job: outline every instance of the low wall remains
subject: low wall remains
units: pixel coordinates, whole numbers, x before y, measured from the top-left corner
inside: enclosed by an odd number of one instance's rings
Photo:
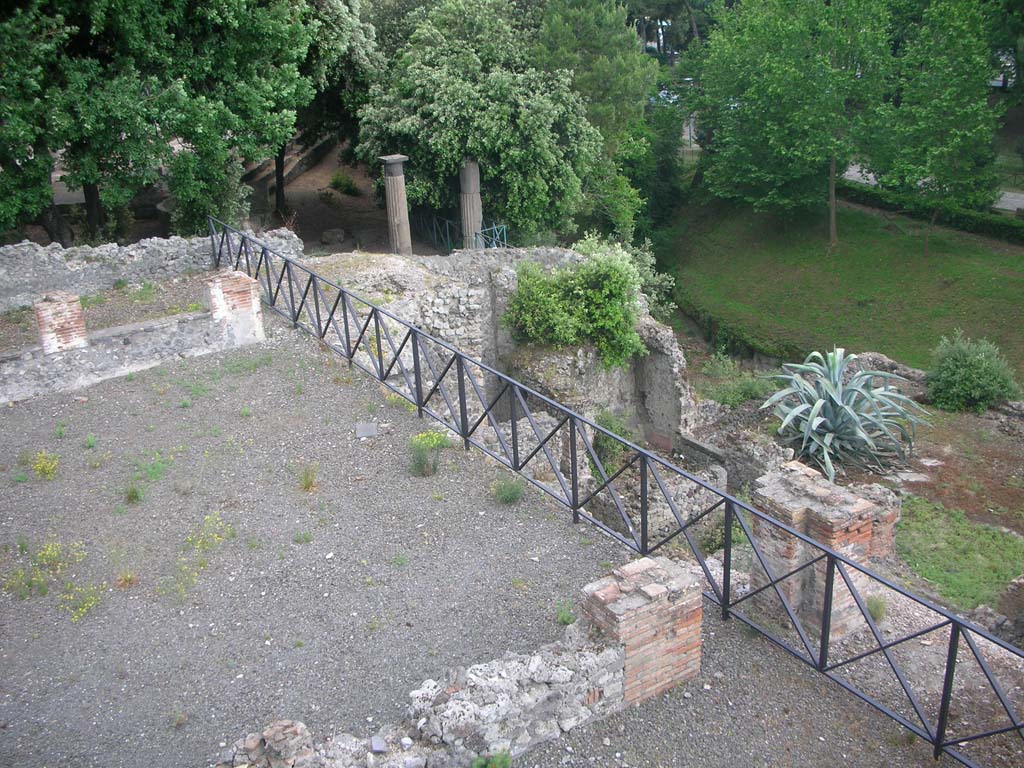
[[[56,243],[44,246],[27,241],[0,247],[0,312],[23,306],[33,305],[41,296],[59,291],[86,294],[112,288],[117,280],[136,285],[148,281],[157,282],[184,275],[212,270],[210,237],[204,236],[189,238],[175,237],[145,239],[129,245],[108,244],[65,248]],[[279,229],[254,236],[284,255],[299,258],[303,250],[302,242],[291,230]]]
[[[262,311],[257,283],[242,272],[224,272],[208,281],[211,311],[189,313],[106,329],[89,335],[85,326],[79,296],[64,292],[57,292],[37,302],[35,308],[42,345],[0,357],[0,404],[16,401],[51,392],[75,390],[104,380],[153,367],[168,359],[181,356],[192,357],[263,341]]]

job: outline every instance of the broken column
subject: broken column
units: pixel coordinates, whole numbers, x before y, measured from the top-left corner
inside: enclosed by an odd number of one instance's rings
[[[900,502],[894,493],[878,485],[841,487],[829,481],[819,471],[794,460],[758,479],[753,494],[753,507],[856,563],[865,563],[891,553],[895,526],[900,514]],[[826,597],[827,563],[823,560],[778,583],[780,590],[810,636],[817,637],[820,633]],[[776,579],[821,555],[820,549],[755,516],[751,521],[752,533]],[[840,574],[835,572],[829,635],[838,640],[864,626],[863,616]],[[870,580],[858,570],[847,568],[848,575],[861,597],[865,597]],[[787,625],[782,608],[772,589],[767,589],[760,605],[771,604],[777,619]],[[750,577],[752,590],[769,583],[764,569],[754,565]]]
[[[482,205],[480,189],[480,176],[479,165],[476,160],[466,157],[459,172],[460,186],[460,200],[461,222],[463,237],[463,248],[470,249],[484,247],[482,240],[478,236],[482,229]]]
[[[701,654],[702,596],[699,579],[666,557],[644,557],[615,569],[611,575],[584,587],[583,615],[593,625],[625,648],[625,704],[636,704],[699,674]]]
[[[394,253],[408,255],[412,253],[409,217],[403,165],[409,158],[399,154],[383,156],[379,158],[384,164],[384,173],[390,247]]]
[[[58,291],[50,294],[35,303],[34,307],[41,345],[45,354],[53,354],[59,352],[88,346],[83,310],[79,296],[69,292]]]
[[[241,271],[229,271],[217,275],[208,281],[211,312],[213,319],[221,328],[229,346],[237,346],[265,341],[258,282]]]

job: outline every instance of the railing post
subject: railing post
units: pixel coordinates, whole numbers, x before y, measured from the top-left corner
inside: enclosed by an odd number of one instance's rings
[[[933,744],[933,754],[935,759],[939,758],[943,751],[943,745],[948,722],[948,718],[951,701],[961,628],[955,621],[951,624],[951,628],[943,688],[939,714]]]
[[[417,409],[418,418],[423,418],[423,400],[420,357],[419,340],[419,334],[413,327],[410,338],[413,347],[414,385],[414,393]]]
[[[641,524],[641,554],[645,555],[649,553],[648,527],[648,460],[646,455],[642,455],[640,482]]]
[[[376,356],[378,372],[378,379],[383,382],[385,377],[384,372],[385,369],[383,363],[379,313],[376,307],[371,310],[374,320],[374,343],[376,350]]]
[[[344,289],[340,289],[342,296],[342,307],[344,334],[345,350],[345,354],[348,365],[351,370],[352,365],[353,353],[351,346],[349,319],[349,312],[348,293]]]
[[[724,542],[723,565],[722,598],[722,617],[725,621],[730,618],[731,590],[731,568],[732,530],[734,511],[732,502],[727,500],[725,505],[724,522]]]
[[[456,351],[456,363],[457,369],[461,435],[464,441],[464,447],[467,452],[470,448],[467,405],[464,364],[463,358],[461,354]]]
[[[512,449],[512,458],[513,468],[517,473],[520,469],[519,460],[517,413],[517,391],[514,385],[510,385],[508,391],[510,395],[510,417]]]
[[[580,522],[579,507],[578,479],[577,460],[577,429],[575,417],[570,417],[569,422],[570,428],[569,432],[570,440],[571,500],[573,517],[573,523],[576,524]]]
[[[320,306],[320,298],[319,282],[315,274],[311,273],[310,277],[311,283],[311,288],[313,292],[313,300],[317,327],[318,337],[322,341],[326,335],[326,329],[323,327]]]
[[[286,259],[285,264],[287,275],[289,297],[293,328],[298,328],[298,312],[295,301],[293,277],[291,261]]]
[[[822,672],[826,669],[830,639],[831,620],[834,592],[835,560],[831,554],[826,555],[826,566],[823,609],[818,666],[818,670]]]
[[[212,265],[214,269],[218,268],[220,260],[219,256],[219,252],[216,246],[216,235],[212,217],[208,216],[208,229],[210,237],[211,249],[211,255]]]

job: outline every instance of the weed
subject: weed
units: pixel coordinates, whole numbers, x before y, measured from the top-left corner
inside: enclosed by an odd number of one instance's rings
[[[602,570],[609,570],[613,568],[614,564],[609,561],[600,561],[598,564]]]
[[[150,303],[156,298],[156,286],[149,282],[144,282],[142,285],[130,294],[130,298],[133,302],[140,303]]]
[[[428,476],[436,474],[440,461],[441,451],[450,444],[447,435],[434,430],[416,434],[410,441],[409,445],[410,455],[410,470],[414,476]]]
[[[306,492],[313,492],[317,487],[317,476],[319,468],[319,463],[305,464],[300,470],[299,475],[299,485],[300,489]]]
[[[96,436],[90,433],[91,434],[87,434],[83,442],[84,449],[90,450],[94,449],[98,443]]]
[[[563,626],[567,626],[573,624],[578,619],[572,611],[571,601],[567,598],[566,600],[558,604],[557,607],[556,619],[557,623]]]
[[[116,279],[113,284],[113,288],[120,291],[126,289],[128,285],[127,280],[123,279]]]
[[[172,595],[182,600],[187,596],[188,591],[197,584],[200,568],[184,556],[179,556],[176,562],[175,575],[163,580],[157,587],[158,594],[165,595]]]
[[[28,482],[29,478],[28,474],[21,470],[19,470],[12,475],[12,480],[16,483],[23,483]]]
[[[362,193],[354,180],[350,175],[343,170],[338,169],[333,174],[330,181],[330,186],[334,189],[343,194],[351,196],[358,196]]]
[[[244,418],[248,418],[252,416],[252,409],[248,406],[244,406],[239,410],[239,415]]]
[[[221,367],[225,372],[233,374],[250,374],[254,373],[263,367],[271,365],[273,361],[271,353],[264,353],[258,355],[242,357],[225,361]]]
[[[19,555],[27,555],[29,552],[29,543],[27,538],[23,534],[19,534],[16,540],[16,544]]]
[[[582,547],[588,547],[594,545],[594,540],[587,537],[581,537],[578,544]]]
[[[187,312],[200,312],[204,310],[204,308],[202,304],[198,302],[190,302],[186,307]]]
[[[169,718],[171,728],[180,729],[187,725],[188,717],[187,713],[178,711],[179,712],[172,712]]]
[[[296,396],[300,396],[304,394],[304,384],[298,383],[294,385],[294,392]]]
[[[126,590],[136,585],[138,581],[137,575],[132,570],[123,570],[117,574],[114,582],[114,586],[120,589]]]
[[[528,582],[524,579],[517,577],[513,577],[511,580],[511,585],[514,589],[522,591],[529,588]]]
[[[54,429],[54,436],[58,439],[62,439],[65,437],[67,429],[67,423],[60,420],[56,425]]]
[[[435,501],[439,502],[444,500],[444,496],[442,492],[436,491],[431,494],[431,498]]]
[[[188,399],[184,399],[180,401],[179,406],[182,409],[186,409],[191,408],[192,402]]]
[[[293,644],[294,649],[299,649],[304,647],[304,642],[300,639],[296,639]]]
[[[367,624],[367,631],[371,633],[376,632],[381,627],[381,623],[376,617],[372,617]]]
[[[390,391],[384,395],[385,403],[390,407],[403,409],[411,413],[415,413],[417,410],[417,405],[398,394]]]
[[[125,381],[128,382],[132,382],[135,380],[136,376],[134,372],[129,372],[125,377]]]
[[[56,475],[59,461],[59,457],[44,450],[37,453],[32,462],[32,469],[38,477],[44,480],[53,480]]]
[[[49,590],[47,574],[37,567],[33,567],[29,569],[19,568],[13,571],[5,580],[3,584],[3,590],[20,600],[26,599],[34,594],[40,596],[45,596]]]
[[[101,604],[102,600],[102,593],[106,588],[106,584],[81,586],[68,581],[61,597],[61,608],[71,614],[71,622],[76,623]]]
[[[223,521],[218,511],[206,515],[199,527],[187,536],[185,540],[185,549],[199,553],[203,553],[215,550],[227,540],[236,538],[236,533],[232,524]]]
[[[55,577],[60,576],[72,566],[83,561],[87,554],[81,542],[76,542],[66,547],[56,540],[51,540],[39,548],[33,557],[34,565]]]
[[[140,486],[132,482],[125,490],[125,502],[130,505],[136,505],[142,502],[143,496],[143,492]]]
[[[253,551],[257,551],[262,549],[262,544],[258,538],[254,536],[246,538],[246,545],[249,550]]]
[[[292,541],[298,545],[310,544],[314,539],[313,533],[306,531],[302,531],[294,534]]]
[[[763,399],[773,392],[775,388],[769,380],[758,377],[742,369],[736,361],[720,349],[702,367],[702,373],[711,380],[698,386],[698,392],[703,396],[733,409],[748,400]]]
[[[83,309],[89,309],[95,307],[101,306],[106,303],[107,299],[103,294],[86,294],[80,296],[80,302]]]
[[[492,485],[491,489],[494,496],[500,503],[509,505],[517,503],[521,499],[525,489],[526,484],[524,480],[518,477],[512,477],[508,478],[502,478],[498,480]]]
[[[394,566],[399,567],[403,567],[409,564],[409,556],[402,552],[400,552],[395,554],[391,561]]]
[[[113,514],[118,515],[118,516],[123,515],[127,513],[127,508],[121,504],[116,504],[113,510]]]
[[[374,416],[379,410],[379,406],[376,402],[368,401],[365,406],[367,412],[370,416]]]
[[[595,420],[596,424],[613,434],[607,434],[601,431],[595,431],[592,442],[594,452],[609,476],[615,472],[624,461],[626,456],[630,449],[622,442],[611,435],[615,435],[632,442],[634,436],[631,432],[625,419],[618,415],[605,409],[598,413]],[[594,476],[600,476],[593,459],[588,459]]]
[[[872,619],[876,623],[880,622],[885,618],[887,606],[885,599],[879,595],[869,595],[865,601],[868,612]]]
[[[164,456],[159,451],[154,453],[150,461],[143,463],[136,462],[137,475],[135,479],[140,480],[144,479],[149,482],[155,482],[161,480],[165,476],[170,463],[170,459]]]
[[[206,384],[196,381],[185,385],[185,389],[189,392],[190,398],[194,400],[209,394],[209,388]]]
[[[510,753],[506,751],[499,751],[499,752],[487,755],[479,756],[472,761],[471,768],[511,768],[512,760]]]

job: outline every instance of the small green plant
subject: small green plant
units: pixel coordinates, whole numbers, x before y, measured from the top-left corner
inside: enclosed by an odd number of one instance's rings
[[[925,423],[926,412],[915,402],[895,389],[889,382],[904,380],[898,375],[875,371],[858,371],[848,376],[847,367],[858,357],[838,348],[824,356],[813,351],[802,364],[783,364],[784,373],[772,376],[783,383],[784,388],[768,399],[761,408],[775,407],[775,415],[782,420],[778,434],[796,449],[797,454],[822,468],[831,481],[835,479],[836,465],[849,464],[868,469],[883,470],[895,464],[904,463],[913,446],[915,425]]]
[[[594,451],[608,475],[613,474],[625,460],[630,450],[626,445],[610,435],[600,431],[595,431],[592,441],[592,446]],[[622,438],[632,441],[633,435],[625,419],[609,410],[603,409],[597,414],[595,421],[597,425]],[[595,476],[599,475],[596,465],[591,458],[590,463],[592,472]]]
[[[223,521],[219,512],[213,512],[204,516],[202,523],[185,538],[185,549],[199,553],[203,553],[218,549],[225,541],[236,538],[236,533],[232,524]]]
[[[255,536],[251,536],[246,539],[246,544],[247,548],[251,551],[257,551],[262,548],[262,544],[260,540]]]
[[[406,553],[400,552],[396,553],[392,559],[392,564],[398,567],[405,567],[409,562],[409,557]]]
[[[136,573],[129,569],[123,569],[117,573],[114,582],[114,586],[119,589],[126,590],[134,586],[138,583],[138,578]]]
[[[515,589],[520,591],[524,591],[529,588],[529,584],[525,579],[518,577],[513,577],[511,580],[511,586]]]
[[[492,485],[491,489],[494,496],[500,503],[509,505],[517,503],[521,499],[525,489],[526,484],[523,479],[516,477],[502,478],[498,480]]]
[[[29,478],[28,474],[22,470],[17,470],[12,476],[13,482],[18,483],[23,483],[28,482]]]
[[[300,468],[299,477],[299,485],[300,489],[306,492],[313,492],[317,487],[317,476],[319,468],[318,462],[304,465]]]
[[[32,469],[39,478],[49,481],[54,479],[57,472],[59,461],[59,457],[44,450],[37,453],[32,462]]]
[[[294,649],[299,649],[303,648],[305,644],[303,643],[305,642],[300,639],[296,639],[293,644]]]
[[[571,601],[567,599],[557,605],[556,619],[557,623],[563,626],[567,626],[573,624],[578,619],[572,611]]]
[[[67,429],[67,423],[62,421],[61,421],[56,424],[54,431],[54,436],[58,439],[62,439],[65,437]]]
[[[90,450],[94,449],[98,445],[98,440],[95,435],[89,433],[85,438],[83,442],[84,449]]]
[[[724,352],[718,351],[702,367],[702,372],[710,380],[698,386],[698,392],[706,397],[730,408],[734,408],[750,400],[765,398],[774,390],[770,380],[756,376],[742,369],[738,363]]]
[[[875,623],[881,622],[886,616],[887,605],[885,599],[879,595],[869,595],[865,601],[866,607],[870,616]]]
[[[243,406],[239,412],[240,416],[244,418],[248,418],[252,416],[252,409],[248,406]]]
[[[413,475],[422,477],[436,474],[440,463],[441,452],[449,445],[448,437],[440,432],[431,430],[417,434],[409,442],[410,460],[410,470]]]
[[[19,555],[27,555],[30,551],[28,538],[22,534],[19,534],[16,539],[16,547]]]
[[[80,302],[83,309],[89,309],[95,307],[101,306],[106,303],[107,299],[103,294],[85,294],[80,296]]]
[[[192,407],[192,401],[186,398],[181,400],[179,404],[179,408],[184,409],[188,409]]]
[[[4,581],[3,586],[4,591],[19,600],[25,600],[33,595],[44,596],[48,594],[49,584],[47,575],[36,566],[28,569],[19,568],[10,573]]]
[[[67,582],[61,598],[61,608],[71,614],[71,622],[76,623],[101,604],[103,592],[106,588],[106,584],[98,585],[77,585],[72,582]]]
[[[928,393],[932,402],[942,410],[983,412],[996,403],[1019,396],[1021,391],[1014,377],[1012,369],[997,347],[986,339],[974,340],[966,337],[958,328],[951,340],[943,336],[932,354],[932,367],[927,379]]]
[[[144,282],[141,286],[130,294],[130,298],[133,302],[140,303],[150,303],[156,298],[156,286],[149,282]]]
[[[331,178],[330,185],[332,188],[343,194],[354,196],[359,196],[361,193],[359,188],[354,179],[347,173],[343,170],[339,169],[334,172]]]
[[[116,279],[113,284],[113,288],[120,291],[126,289],[128,285],[127,280],[123,279]]]
[[[417,412],[417,408],[415,404],[400,395],[390,391],[384,395],[385,403],[391,407],[403,409],[411,413]]]
[[[511,768],[512,760],[510,753],[506,751],[499,751],[499,752],[487,755],[477,757],[472,761],[471,768]]]
[[[126,488],[124,496],[125,502],[129,505],[136,505],[142,502],[143,496],[143,492],[140,486],[133,482]]]
[[[314,539],[314,535],[308,531],[294,533],[293,539],[293,543],[299,545],[310,544]]]

